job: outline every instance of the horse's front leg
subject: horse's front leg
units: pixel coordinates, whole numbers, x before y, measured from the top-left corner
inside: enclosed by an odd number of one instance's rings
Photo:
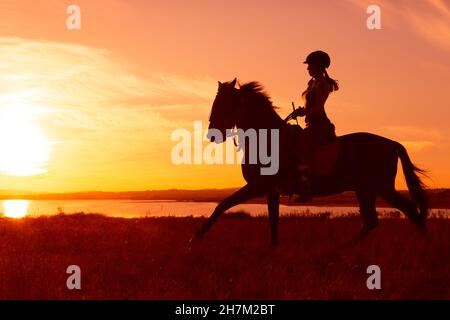
[[[230,208],[238,204],[242,203],[255,197],[258,195],[258,191],[257,187],[253,185],[248,184],[243,187],[230,196],[221,201],[217,206],[214,211],[208,219],[204,222],[200,228],[194,235],[190,240],[191,243],[201,239],[208,230],[209,230],[219,217],[220,215]]]
[[[275,247],[278,243],[278,230],[279,210],[279,206],[280,196],[278,192],[274,191],[273,191],[267,194],[268,213],[270,225],[271,245]]]

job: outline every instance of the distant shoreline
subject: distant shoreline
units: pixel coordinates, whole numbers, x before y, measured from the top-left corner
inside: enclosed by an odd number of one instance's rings
[[[119,192],[86,192],[64,193],[46,193],[42,194],[23,192],[0,192],[0,200],[12,200],[16,199],[37,200],[136,200],[151,200],[189,202],[218,202],[235,192],[239,188],[228,188],[226,189],[181,190],[183,189],[158,190]],[[282,205],[309,206],[320,206],[349,207],[358,206],[356,198],[353,192],[346,192],[336,195],[316,198],[312,201],[307,203],[297,203],[294,201],[295,197],[290,198],[286,196],[282,196],[280,201]],[[450,189],[429,189],[427,192],[430,200],[431,208],[450,209]],[[265,198],[256,198],[247,202],[252,204],[265,203]],[[384,207],[389,207],[389,205],[381,199],[377,199],[377,206]],[[408,196],[408,192],[402,189],[401,193]]]

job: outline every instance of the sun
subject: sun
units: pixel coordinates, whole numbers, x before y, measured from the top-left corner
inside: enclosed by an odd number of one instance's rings
[[[3,203],[4,214],[6,217],[15,218],[22,218],[28,215],[28,207],[29,201],[27,200],[4,200]]]
[[[29,107],[19,104],[11,104],[0,108],[0,171],[8,175],[15,176],[29,176],[47,172],[46,168],[50,157],[50,143],[40,129],[35,120],[36,112],[34,108]]]

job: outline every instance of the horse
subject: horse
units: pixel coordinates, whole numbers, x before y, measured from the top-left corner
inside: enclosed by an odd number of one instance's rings
[[[399,142],[377,135],[365,132],[358,132],[335,137],[338,147],[334,167],[327,175],[311,174],[311,190],[313,197],[329,196],[348,191],[355,192],[362,218],[362,227],[355,239],[363,239],[379,224],[376,209],[376,200],[377,196],[402,212],[414,223],[419,231],[426,232],[426,222],[429,206],[424,184],[418,175],[425,175],[425,171],[413,164],[404,146]],[[294,135],[293,125],[286,122],[276,112],[276,108],[260,83],[256,82],[248,82],[236,88],[236,78],[228,82],[219,82],[218,90],[210,114],[207,138],[214,143],[223,143],[232,128],[251,129],[278,129],[280,133],[279,145],[280,168],[275,175],[262,175],[260,170],[265,164],[243,162],[241,166],[243,177],[247,183],[233,194],[220,202],[209,217],[194,234],[190,241],[196,242],[203,238],[206,233],[223,213],[234,206],[256,197],[266,196],[270,228],[270,243],[275,247],[278,243],[278,228],[280,196],[288,193],[283,186],[295,184],[293,172],[295,168],[290,151],[292,147],[287,141],[294,139],[301,139],[301,135]],[[410,198],[404,196],[395,189],[395,181],[398,159],[400,159]],[[217,135],[211,133],[219,130],[225,139],[217,138]],[[244,148],[244,159],[248,158],[248,148]]]

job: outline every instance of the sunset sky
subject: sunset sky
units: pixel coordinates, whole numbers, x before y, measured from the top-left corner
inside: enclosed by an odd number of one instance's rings
[[[309,52],[319,49],[329,52],[332,60],[329,75],[339,81],[342,89],[330,95],[326,108],[340,135],[360,131],[373,132],[401,142],[406,146],[413,161],[427,170],[431,178],[425,181],[431,187],[450,187],[450,0],[398,0],[236,1],[77,0],[71,1],[47,0],[1,0],[0,8],[0,190],[28,190],[36,192],[113,191],[184,188],[192,189],[234,187],[244,184],[239,165],[174,165],[171,160],[171,149],[177,143],[170,140],[171,133],[178,128],[193,130],[194,120],[202,121],[205,128],[217,88],[217,80],[228,81],[236,77],[242,82],[257,80],[263,84],[283,117],[292,111],[291,101],[301,104],[300,96],[309,79],[303,60]],[[372,3],[381,7],[382,30],[368,30],[366,9]],[[81,9],[81,30],[66,29],[67,7],[76,3]],[[399,178],[399,188],[405,184]]]

